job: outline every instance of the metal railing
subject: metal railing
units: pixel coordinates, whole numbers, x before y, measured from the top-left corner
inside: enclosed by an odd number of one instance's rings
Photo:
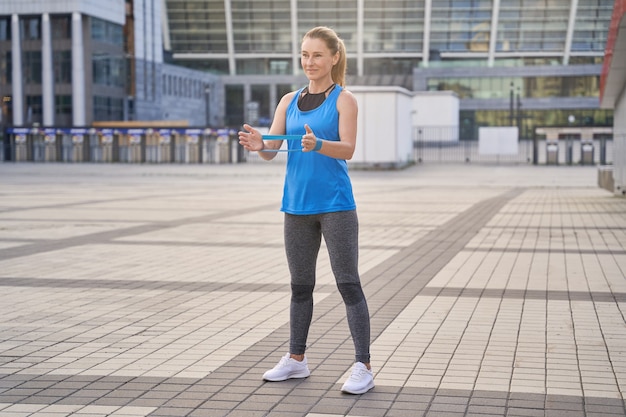
[[[478,141],[463,140],[455,143],[445,143],[418,141],[414,141],[414,158],[416,163],[429,162],[443,163],[448,162],[528,163],[542,165],[604,165],[613,163],[613,139],[599,139],[591,141],[564,139],[557,141],[548,141],[544,140],[519,140],[518,145],[518,152],[511,154],[485,154],[481,153]]]
[[[57,162],[146,163],[189,163],[212,164],[245,162],[245,154],[238,142],[236,131],[229,129],[181,128],[166,129],[116,128],[104,129],[82,128],[49,128],[41,129],[19,128],[9,128],[5,134],[1,149],[0,160],[5,161]]]
[[[177,128],[111,128],[105,129],[83,128],[8,128],[0,140],[0,161],[127,163],[194,163],[205,164],[266,162],[255,153],[249,153],[239,146],[236,129]],[[444,127],[440,128],[416,128],[413,133],[413,159],[415,163],[507,163],[549,165],[609,165],[613,163],[613,139],[608,137],[591,140],[571,139],[567,138],[551,141],[539,138],[518,140],[516,152],[503,154],[485,153],[481,148],[479,140],[465,140],[459,137],[459,128]],[[274,162],[284,162],[286,154],[279,154]]]
[[[458,128],[445,127],[415,128],[413,134],[414,162],[419,163],[442,163],[455,162],[478,163],[508,163],[548,165],[605,165],[613,163],[613,139],[604,137],[590,140],[565,138],[553,141],[538,138],[518,140],[516,150],[512,152],[500,153],[489,152],[482,149],[479,139],[464,139],[460,137]]]

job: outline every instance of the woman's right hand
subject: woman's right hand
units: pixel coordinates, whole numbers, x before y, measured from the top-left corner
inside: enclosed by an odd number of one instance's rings
[[[244,130],[238,132],[239,142],[246,150],[251,151],[261,151],[265,148],[261,133],[248,124],[244,124],[243,127]]]

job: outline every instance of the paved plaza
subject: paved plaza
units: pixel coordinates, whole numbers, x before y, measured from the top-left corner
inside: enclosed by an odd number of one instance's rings
[[[420,165],[399,171],[352,171],[360,224],[360,271],[372,318],[372,358],[376,387],[362,396],[344,395],[339,390],[353,363],[353,349],[342,302],[333,280],[324,246],[320,254],[314,314],[307,355],[312,373],[309,379],[267,383],[260,376],[287,352],[290,286],[283,245],[281,201],[284,166],[280,163],[226,165],[0,164],[0,417],[269,416],[273,417],[626,416],[626,201],[597,187],[597,167],[502,165]]]

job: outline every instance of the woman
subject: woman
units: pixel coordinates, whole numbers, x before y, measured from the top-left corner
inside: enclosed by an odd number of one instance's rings
[[[282,205],[286,254],[291,277],[290,331],[290,350],[273,369],[265,372],[263,378],[268,381],[281,381],[292,378],[307,378],[310,374],[305,355],[307,337],[312,318],[316,263],[323,235],[328,249],[332,270],[345,305],[351,335],[354,343],[356,360],[350,377],[341,388],[343,392],[360,395],[375,387],[370,364],[370,322],[367,304],[361,285],[358,270],[358,218],[346,161],[352,157],[355,150],[358,108],[354,96],[345,89],[346,54],[343,42],[331,28],[318,27],[311,30],[304,36],[301,46],[301,64],[309,82],[307,87],[286,94],[278,104],[270,131],[272,135],[301,135],[301,140],[289,140],[287,165]],[[264,141],[261,134],[246,123],[239,135],[240,144],[249,151],[257,151],[264,160],[271,160],[282,146],[282,140]]]

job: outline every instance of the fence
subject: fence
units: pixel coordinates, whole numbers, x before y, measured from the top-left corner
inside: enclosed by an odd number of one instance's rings
[[[6,132],[1,150],[0,160],[10,161],[55,162],[110,162],[133,163],[204,163],[208,164],[245,162],[245,154],[238,142],[236,131],[229,129],[203,129],[195,128],[173,129],[80,129],[49,128],[43,129],[9,128]]]
[[[182,128],[170,129],[126,129],[48,128],[44,129],[10,128],[5,131],[4,141],[0,143],[0,161],[65,162],[177,163],[217,164],[222,163],[265,162],[255,153],[248,153],[238,144],[237,131],[230,129]],[[606,137],[590,140],[572,139],[568,138],[551,141],[539,138],[518,140],[517,153],[498,154],[486,153],[481,149],[480,141],[459,139],[459,130],[454,128],[416,128],[413,133],[413,158],[415,163],[499,163],[573,165],[607,165],[613,163],[613,139]],[[287,154],[278,154],[274,161],[283,163]]]
[[[572,140],[562,140],[551,142],[544,140],[519,140],[518,145],[518,152],[513,154],[481,154],[479,142],[475,140],[462,140],[455,143],[444,143],[421,141],[414,141],[414,159],[416,163],[435,162],[441,163],[450,162],[529,163],[544,165],[601,165],[612,164],[613,142],[610,138],[590,141]]]
[[[517,152],[498,153],[488,152],[481,148],[479,139],[459,139],[458,129],[446,127],[423,128],[419,127],[414,129],[414,162],[419,163],[435,162],[440,163],[454,162],[497,163],[522,163],[548,165],[604,165],[613,163],[613,139],[604,137],[591,140],[586,140],[566,138],[555,141],[549,141],[540,138],[528,139],[520,139],[517,143]]]

